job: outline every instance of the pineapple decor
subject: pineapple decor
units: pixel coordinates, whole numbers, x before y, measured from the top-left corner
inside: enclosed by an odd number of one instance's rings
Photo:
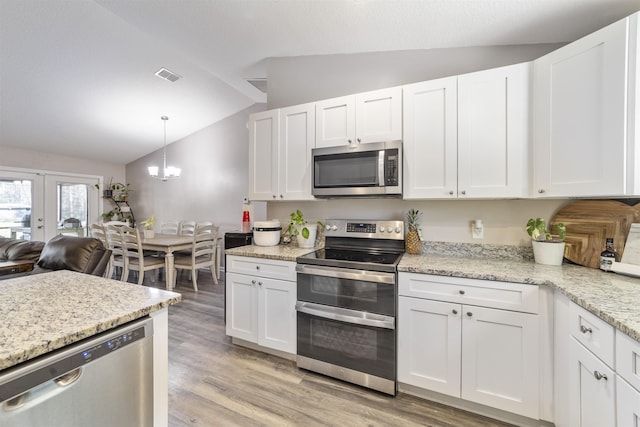
[[[422,213],[417,209],[410,209],[407,214],[407,219],[408,231],[406,237],[405,243],[405,247],[406,253],[411,254],[421,254],[422,250],[422,239],[419,228],[419,224]]]

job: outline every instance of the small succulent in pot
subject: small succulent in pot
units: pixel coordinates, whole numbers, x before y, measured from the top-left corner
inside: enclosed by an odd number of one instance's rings
[[[566,236],[566,227],[563,223],[559,223],[555,226],[557,234],[552,234],[550,229],[547,229],[546,223],[543,218],[530,218],[526,225],[526,230],[528,234],[533,240],[538,241],[563,242]]]

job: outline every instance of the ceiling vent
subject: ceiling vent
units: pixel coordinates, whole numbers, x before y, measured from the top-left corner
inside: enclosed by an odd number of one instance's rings
[[[181,78],[182,77],[178,75],[165,68],[162,68],[156,72],[155,75],[163,79],[164,79],[173,83],[174,82]]]
[[[267,79],[265,78],[255,78],[253,79],[247,79],[246,81],[262,92],[267,94]]]

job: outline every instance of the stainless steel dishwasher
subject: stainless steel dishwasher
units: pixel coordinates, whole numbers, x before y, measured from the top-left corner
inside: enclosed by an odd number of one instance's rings
[[[145,318],[106,332],[5,371],[0,374],[0,427],[76,426],[109,427],[115,426],[132,427],[153,426],[153,324],[151,319]]]

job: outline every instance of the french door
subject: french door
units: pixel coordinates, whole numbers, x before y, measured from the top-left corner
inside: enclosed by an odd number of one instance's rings
[[[99,192],[95,186],[100,183],[100,178],[95,176],[65,175],[48,172],[26,171],[7,169],[0,169],[0,236],[29,240],[37,240],[46,241],[58,234],[87,236],[90,224],[99,221]]]

